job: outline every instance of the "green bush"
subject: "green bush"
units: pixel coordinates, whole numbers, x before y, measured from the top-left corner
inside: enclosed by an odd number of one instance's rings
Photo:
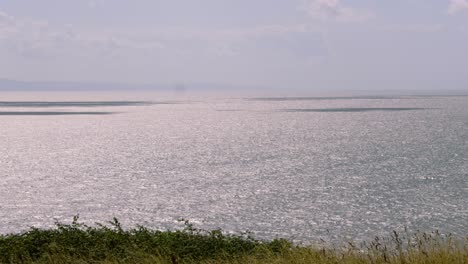
[[[189,221],[185,221],[185,226],[182,230],[170,231],[152,230],[141,226],[125,231],[118,220],[114,219],[106,225],[100,224],[89,226],[79,222],[76,216],[71,224],[56,223],[56,228],[45,230],[33,228],[26,232],[17,234],[0,235],[0,263],[351,263],[396,263],[400,264],[413,263],[429,264],[450,263],[468,264],[468,238],[462,239],[442,235],[436,232],[432,233],[399,234],[395,232],[387,238],[375,238],[373,241],[356,246],[352,243],[342,248],[325,248],[298,246],[284,239],[265,241],[255,239],[248,234],[228,235],[219,230],[208,231],[195,228]]]

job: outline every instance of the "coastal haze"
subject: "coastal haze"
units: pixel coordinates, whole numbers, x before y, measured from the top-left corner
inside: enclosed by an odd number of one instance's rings
[[[0,78],[19,81],[18,88],[38,87],[45,90],[66,89],[108,89],[113,87],[102,83],[112,83],[114,89],[155,86],[153,84],[179,85],[196,83],[207,84],[223,84],[233,90],[237,87],[251,87],[269,90],[313,92],[331,89],[353,91],[359,90],[376,91],[466,90],[468,86],[467,72],[468,66],[468,0],[397,0],[393,1],[307,0],[202,0],[196,1],[143,0],[139,1],[113,0],[62,1],[54,0],[31,1],[23,0],[3,0],[0,5]],[[99,82],[100,85],[82,85]],[[30,82],[41,82],[34,86]]]
[[[366,239],[395,230],[437,230],[463,235],[467,232],[468,121],[468,96],[366,96],[348,97],[208,96],[188,96],[152,93],[73,93],[41,92],[36,94],[26,93],[8,93],[0,104],[0,146],[2,151],[0,193],[0,233],[7,233],[26,229],[30,226],[52,227],[54,220],[68,222],[77,214],[87,223],[103,222],[116,217],[129,227],[139,224],[162,229],[177,229],[179,218],[190,219],[197,227],[218,228],[231,232],[251,231],[260,238],[286,237],[301,241],[317,241],[320,237],[328,240],[346,237],[352,239]]]

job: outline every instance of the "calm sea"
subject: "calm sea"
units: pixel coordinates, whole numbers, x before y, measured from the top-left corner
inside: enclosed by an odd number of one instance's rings
[[[360,240],[402,229],[449,232],[465,236],[468,232],[468,97],[459,96],[441,97],[431,96],[356,97],[193,96],[131,93],[2,93],[0,100],[0,233],[17,232],[31,227],[52,227],[55,221],[70,222],[77,213],[85,223],[103,222],[116,217],[128,228],[139,224],[150,227],[168,229],[180,227],[178,218],[190,219],[197,227],[238,232],[249,230],[260,238],[283,237],[304,241],[341,238]]]

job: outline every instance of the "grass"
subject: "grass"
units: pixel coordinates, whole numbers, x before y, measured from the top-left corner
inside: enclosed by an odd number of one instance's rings
[[[378,264],[382,263],[408,264],[413,263],[420,264],[458,264],[468,263],[468,238],[456,238],[449,235],[442,235],[436,232],[430,233],[406,233],[402,236],[396,232],[385,238],[376,237],[373,241],[356,245],[349,243],[341,248],[327,248],[295,245],[284,239],[265,241],[255,239],[248,233],[236,235],[228,235],[219,230],[207,231],[195,228],[186,220],[184,229],[173,231],[161,231],[148,229],[141,226],[128,230],[124,230],[118,220],[114,219],[107,225],[99,224],[88,226],[78,221],[76,216],[71,224],[56,223],[56,228],[45,230],[33,228],[28,231],[17,234],[0,235],[0,263],[143,263],[278,263],[359,264]]]

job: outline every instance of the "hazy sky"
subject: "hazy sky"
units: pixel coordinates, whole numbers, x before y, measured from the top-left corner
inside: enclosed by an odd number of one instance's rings
[[[468,0],[229,0],[0,0],[0,78],[24,80],[102,82],[175,83],[205,82],[238,85],[253,85],[282,88],[321,89],[331,88],[346,89],[468,89]]]

